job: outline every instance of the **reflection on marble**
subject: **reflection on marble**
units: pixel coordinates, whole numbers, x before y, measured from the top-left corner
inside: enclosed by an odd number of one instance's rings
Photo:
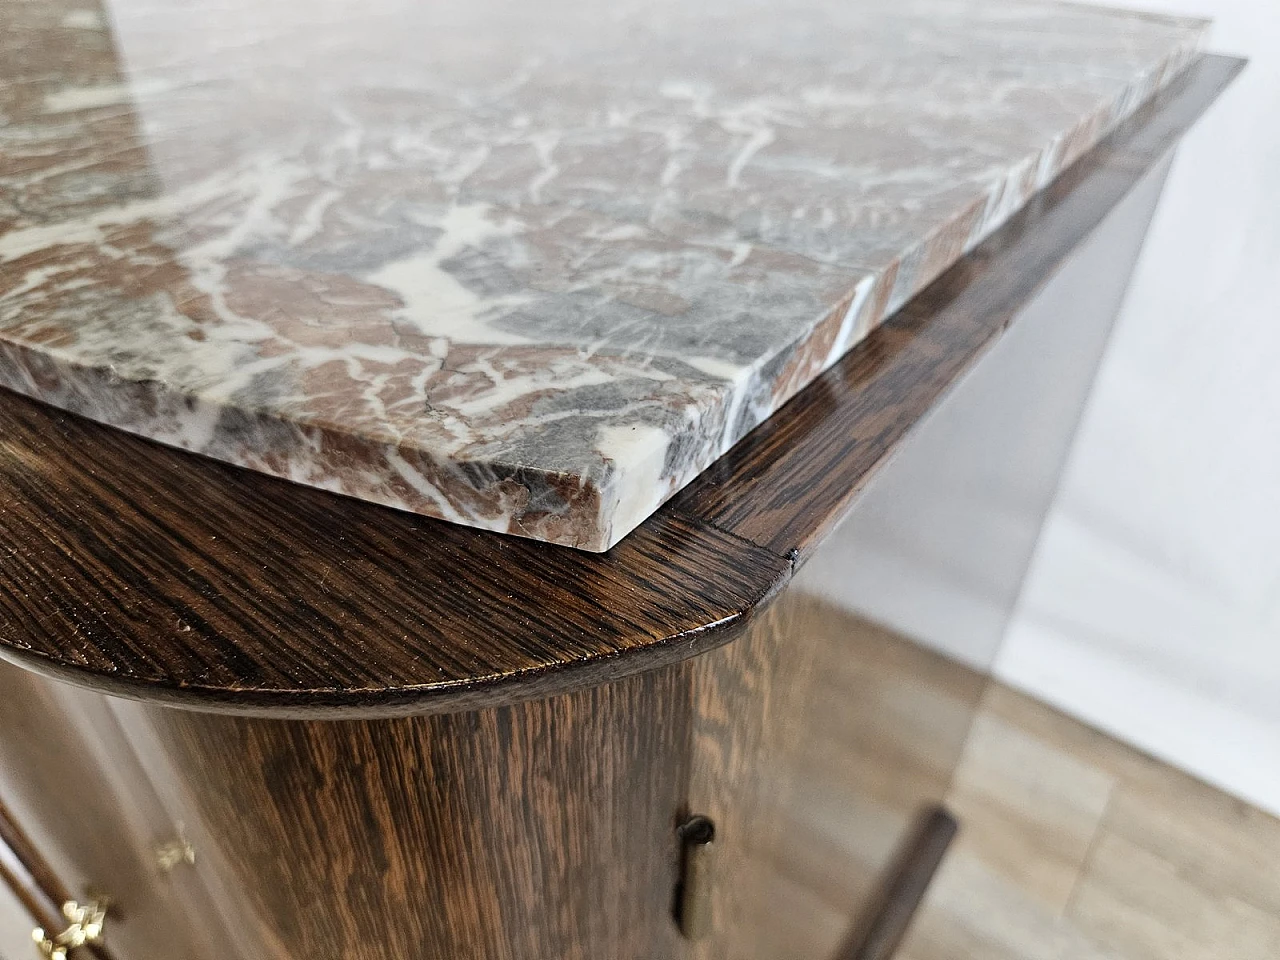
[[[55,0],[4,4],[0,51],[0,384],[128,431],[278,476],[469,525],[600,551],[613,544],[1132,111],[1195,54],[1201,22],[1027,0],[753,0],[524,3],[510,0],[164,4],[123,0],[104,8]]]

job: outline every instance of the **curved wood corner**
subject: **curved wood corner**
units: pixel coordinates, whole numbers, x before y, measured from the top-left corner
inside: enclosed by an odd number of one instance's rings
[[[206,710],[292,715],[381,715],[443,711],[510,702],[602,682],[691,657],[735,637],[841,518],[860,489],[934,403],[991,345],[1061,263],[1231,81],[1244,62],[1212,55],[1201,59],[985,241],[607,554],[593,554],[468,529],[306,488],[166,448],[0,391],[0,655],[31,669],[112,694]]]

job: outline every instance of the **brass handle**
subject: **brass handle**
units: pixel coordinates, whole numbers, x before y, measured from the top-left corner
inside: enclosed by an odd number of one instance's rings
[[[69,900],[62,904],[61,910],[69,925],[61,932],[50,938],[42,927],[34,928],[32,935],[42,960],[67,960],[68,952],[86,944],[99,944],[102,939],[107,907],[106,900],[90,900],[84,904]]]

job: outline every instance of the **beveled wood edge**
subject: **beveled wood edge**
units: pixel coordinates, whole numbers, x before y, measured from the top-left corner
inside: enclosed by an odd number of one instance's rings
[[[612,552],[601,555],[477,531],[336,495],[204,459],[9,395],[0,415],[10,459],[0,463],[0,528],[9,539],[0,564],[0,653],[33,670],[116,694],[209,710],[365,715],[458,710],[582,687],[685,658],[731,638],[790,576],[790,564],[763,547],[672,512],[656,518]],[[96,449],[99,456],[87,464],[78,451]]]
[[[0,638],[0,658],[54,678],[116,696],[205,711],[277,716],[370,717],[456,711],[517,702],[606,682],[687,659],[734,639],[786,584],[791,574],[843,517],[870,476],[891,457],[910,427],[981,357],[1072,249],[1175,143],[1243,67],[1244,60],[1208,54],[1195,62],[979,247],[961,259],[875,333],[745,439],[642,526],[677,517],[742,542],[744,557],[763,548],[780,559],[778,576],[752,585],[752,602],[721,620],[617,651],[489,676],[372,688],[214,686],[129,677],[41,653],[8,638]],[[914,385],[892,436],[882,435],[870,458],[851,458],[831,448],[830,437],[803,425],[816,408],[857,409],[867,367],[903,350],[914,335],[947,318],[961,298],[986,284],[1005,296],[962,349],[925,381]],[[1092,221],[1076,232],[1059,231],[1048,267],[1029,282],[1001,292],[998,278],[1016,267],[1018,247],[1063,210],[1071,198],[1091,210]],[[826,456],[826,485],[805,498],[790,496],[785,487],[795,464]],[[771,496],[784,502],[783,510],[762,511],[753,507]],[[1078,189],[1093,185],[1093,194],[1076,196]]]
[[[790,579],[788,574],[771,583],[754,604],[718,622],[661,639],[639,649],[625,650],[555,665],[472,679],[383,688],[286,689],[241,687],[229,692],[226,687],[194,684],[167,684],[121,678],[0,642],[0,659],[51,678],[113,697],[209,713],[300,719],[375,719],[458,712],[541,699],[585,687],[601,685],[687,660],[729,643],[745,632]]]

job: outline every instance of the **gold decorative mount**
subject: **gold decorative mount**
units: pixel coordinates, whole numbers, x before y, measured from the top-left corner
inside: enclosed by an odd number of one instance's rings
[[[70,925],[51,939],[42,928],[36,927],[32,935],[42,960],[67,960],[68,952],[86,944],[96,944],[101,942],[106,918],[107,902],[103,900],[91,900],[84,904],[69,900],[62,905],[62,912]]]
[[[196,861],[196,851],[183,832],[180,827],[178,836],[158,846],[155,851],[156,862],[160,869],[166,872],[171,871],[181,864],[194,865]]]

